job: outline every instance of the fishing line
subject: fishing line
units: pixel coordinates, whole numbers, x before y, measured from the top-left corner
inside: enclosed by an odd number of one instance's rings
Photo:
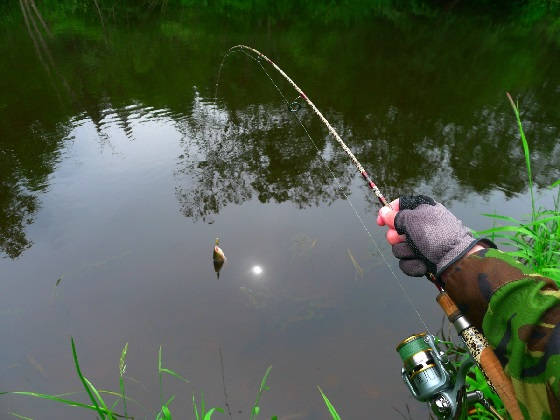
[[[298,115],[297,111],[301,108],[301,104],[297,100],[302,94],[308,104],[310,103],[313,110],[327,126],[336,139],[343,147],[352,159],[355,165],[366,180],[383,205],[388,205],[388,203],[367,174],[350,150],[340,138],[334,129],[322,115],[313,104],[297,86],[278,66],[273,64],[274,68],[280,72],[300,94],[295,100],[289,101],[286,96],[273,79],[264,67],[260,59],[248,53],[240,48],[245,48],[258,53],[256,50],[243,46],[234,46],[228,50],[221,62],[218,74],[215,92],[215,102],[217,99],[217,93],[221,75],[222,68],[226,59],[231,53],[236,51],[245,55],[258,64],[274,86],[278,93],[286,103],[287,108],[300,125],[314,147],[338,188],[369,238],[370,242],[374,245],[383,262],[399,286],[410,306],[414,311],[426,331],[431,334],[430,330],[415,304],[391,265],[390,265],[380,247],[369,230],[350,198],[345,192],[343,187],[323,156],[321,151]]]

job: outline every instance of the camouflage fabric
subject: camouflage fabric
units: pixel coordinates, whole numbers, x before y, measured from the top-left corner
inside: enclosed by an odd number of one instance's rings
[[[442,276],[447,291],[470,321],[483,331],[504,367],[504,371],[511,379],[522,411],[526,419],[560,419],[560,401],[559,396],[560,368],[560,291],[554,280],[532,273],[513,258],[495,249],[484,249],[462,259],[449,268]]]

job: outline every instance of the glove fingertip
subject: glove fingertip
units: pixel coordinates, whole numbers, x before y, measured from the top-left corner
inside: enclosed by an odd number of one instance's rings
[[[406,242],[400,242],[392,246],[392,251],[394,256],[399,259],[409,259],[416,258],[417,256],[411,246]]]
[[[400,269],[406,274],[413,277],[420,277],[424,276],[427,272],[427,268],[426,264],[422,261],[418,259],[407,259],[405,260],[400,260],[399,265]]]
[[[437,204],[435,200],[429,196],[423,195],[407,196],[400,197],[400,209],[408,209],[412,210],[422,204],[428,204],[434,206]]]
[[[395,215],[394,222],[394,227],[398,234],[402,235],[406,235],[406,230],[405,223],[403,219],[405,215],[406,210],[401,210]]]

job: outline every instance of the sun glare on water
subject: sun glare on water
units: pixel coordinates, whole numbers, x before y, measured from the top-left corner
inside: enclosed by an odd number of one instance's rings
[[[254,275],[258,275],[262,274],[263,270],[261,266],[256,265],[252,267],[251,271]]]

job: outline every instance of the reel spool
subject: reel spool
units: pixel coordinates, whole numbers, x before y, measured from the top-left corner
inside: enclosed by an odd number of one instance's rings
[[[465,358],[457,371],[443,351],[438,350],[435,337],[424,332],[405,338],[396,348],[403,362],[402,377],[414,398],[423,402],[428,402],[433,412],[438,418],[447,419],[457,419],[466,418],[468,410],[463,410],[463,405],[468,402],[473,402],[483,397],[480,392],[466,394],[465,387],[465,374],[473,363],[470,357]]]

